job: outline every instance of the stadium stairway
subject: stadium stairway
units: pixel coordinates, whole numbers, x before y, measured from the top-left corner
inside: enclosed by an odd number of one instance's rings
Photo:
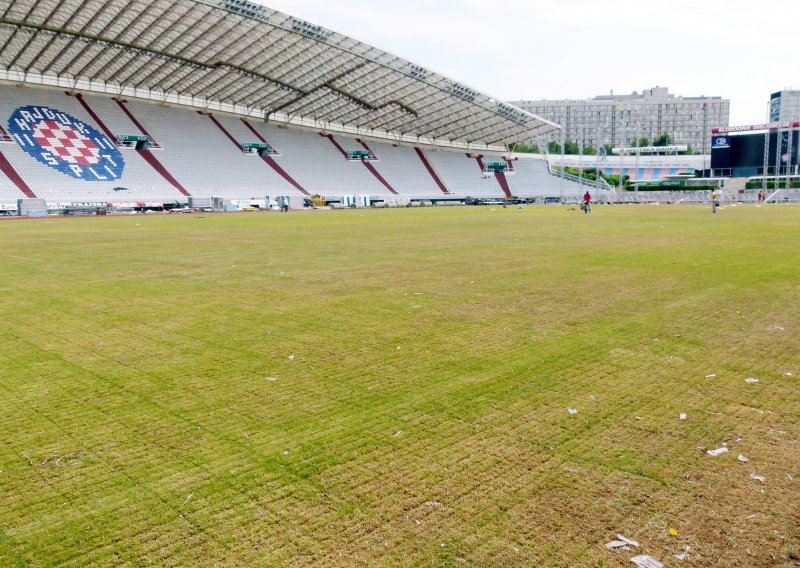
[[[445,194],[450,194],[451,192],[428,158],[425,152],[419,148],[414,148],[415,152],[428,173],[434,181],[438,188]]]
[[[126,102],[119,100],[114,101],[119,108],[131,123],[130,127],[126,125],[124,128],[129,128],[129,130],[113,132],[99,116],[94,112],[89,103],[83,96],[78,95],[79,102],[81,103],[103,129],[108,137],[114,140],[117,135],[133,133],[150,136],[150,134],[128,110]],[[176,189],[179,193],[185,197],[191,196],[188,190],[175,179],[152,153],[150,149],[142,149],[135,152],[140,156],[170,185]],[[93,101],[95,104],[99,105],[103,102],[101,98]],[[108,116],[114,116],[110,112]]]
[[[370,171],[377,180],[393,194],[398,195],[398,193],[386,179],[381,174],[374,166],[371,161],[362,161],[363,165]],[[377,156],[363,140],[357,139],[358,143],[376,159],[380,159]]]
[[[459,197],[496,198],[504,198],[504,193],[496,178],[492,176],[487,178],[483,178],[483,169],[479,159],[472,158],[462,153],[439,151],[433,151],[423,150],[426,156],[453,195]],[[501,156],[494,157],[490,159],[503,161]]]
[[[24,198],[34,198],[38,197],[21,177],[2,152],[2,148],[0,148],[0,170],[3,174],[0,178],[0,202],[5,203],[14,203],[17,199]]]
[[[231,132],[235,133],[242,126],[246,129],[243,131],[239,131],[240,140],[250,140],[254,137],[258,142],[269,144],[277,153],[279,150],[259,133],[251,122],[241,117],[239,120],[227,119],[220,117],[219,121],[222,126],[227,128]],[[293,187],[306,196],[311,194],[291,176],[278,162],[278,156],[270,156],[264,155],[259,157],[279,175]]]
[[[310,193],[330,197],[358,194],[369,195],[392,195],[368,171],[357,163],[345,160],[339,151],[324,137],[316,133],[294,129],[284,128],[257,122],[248,123],[262,136],[275,146],[281,155],[274,158],[303,187]]]
[[[494,176],[496,180],[500,186],[503,192],[505,197],[509,199],[513,197],[506,180],[505,173],[501,172],[494,172]],[[476,159],[483,175],[487,172],[485,164],[483,160],[483,156],[477,156]],[[503,159],[493,158],[493,161],[504,161],[508,164],[509,162]],[[472,156],[467,155],[468,159]]]
[[[434,180],[425,168],[423,164],[417,156],[416,149],[408,147],[396,147],[390,144],[370,141],[368,145],[363,142],[363,146],[377,157],[377,161],[369,163],[401,196],[413,198],[431,197],[441,193]]]
[[[514,195],[522,197],[540,197],[564,195],[582,195],[587,188],[577,183],[551,175],[546,161],[538,159],[521,158],[513,161],[514,173],[505,176],[510,189]]]
[[[194,196],[219,196],[236,199],[281,195],[292,196],[302,195],[299,191],[255,156],[247,155],[215,117],[184,109],[165,110],[153,105],[132,102],[127,104],[130,111],[145,127],[149,133],[161,146],[162,150],[153,150],[168,171]],[[243,142],[254,141],[252,133]]]
[[[32,190],[27,185],[8,160],[2,153],[2,144],[14,144],[13,139],[0,124],[0,170],[3,174],[0,178],[0,202],[5,203],[11,203],[20,198],[34,198],[36,197]]]
[[[505,172],[495,172],[494,175],[502,189],[506,198],[512,198],[513,196],[508,184]]]
[[[261,156],[244,153],[242,148],[244,143],[253,142],[259,142],[266,143],[266,139],[262,137],[244,121],[215,116],[211,114],[205,114],[209,119],[231,143],[235,151],[241,154],[249,160],[262,163],[270,168],[271,186],[263,195],[278,196],[294,196],[298,191],[304,195],[308,195],[307,191],[301,186],[269,156]]]
[[[361,162],[364,167],[372,174],[381,185],[393,195],[397,195],[398,193],[381,175],[372,165],[368,160],[351,160],[349,152],[344,149],[340,143],[336,140],[332,134],[320,134],[324,137],[328,138],[340,154],[342,154],[343,158],[348,161],[352,161]],[[372,152],[369,148],[363,141],[348,139],[351,146],[355,143],[359,145],[364,149],[372,154]]]

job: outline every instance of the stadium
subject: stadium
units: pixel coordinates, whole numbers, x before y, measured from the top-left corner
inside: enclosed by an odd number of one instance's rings
[[[467,197],[500,199],[582,194],[580,185],[562,177],[554,183],[545,160],[510,158],[509,145],[553,130],[557,126],[393,55],[293,17],[248,2],[198,2],[104,5],[63,2],[32,5],[8,2],[3,18],[2,89],[3,184],[0,199],[9,204],[23,198],[39,198],[52,205],[88,202],[107,203],[110,209],[130,209],[130,203],[172,204],[203,203],[216,196],[221,202],[285,199],[298,208],[313,194],[332,202],[405,203],[422,200],[459,201]],[[253,41],[243,48],[242,35]]]
[[[565,171],[592,162],[584,155],[554,167],[553,157],[515,152],[515,145],[545,137],[560,126],[420,65],[306,20],[245,0],[0,0],[0,390],[4,402],[0,425],[0,566],[691,566],[800,567],[800,360],[799,215],[796,190],[781,188],[796,160],[781,166],[781,154],[800,147],[794,136],[716,143],[715,167],[731,172],[739,152],[755,164],[743,173],[772,183],[766,203],[751,186],[723,191],[722,206],[711,210],[711,190],[621,192],[603,180]],[[619,176],[683,178],[703,165],[697,156],[622,157],[594,166]],[[576,206],[588,190],[594,211]]]

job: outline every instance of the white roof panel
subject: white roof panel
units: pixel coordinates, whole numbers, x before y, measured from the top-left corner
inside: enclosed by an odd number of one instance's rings
[[[556,130],[556,125],[401,58],[325,28],[245,0],[0,0],[0,78],[150,99],[265,118],[274,121],[407,142],[475,149],[495,149]]]

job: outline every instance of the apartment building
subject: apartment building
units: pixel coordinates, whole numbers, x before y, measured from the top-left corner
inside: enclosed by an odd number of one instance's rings
[[[634,140],[645,138],[651,143],[664,133],[668,133],[674,144],[691,146],[694,151],[710,151],[710,132],[713,127],[729,126],[730,100],[717,96],[686,97],[671,94],[666,87],[654,87],[641,93],[635,92],[629,95],[604,95],[585,100],[558,100],[516,101],[512,103],[523,109],[561,125],[563,131],[551,134],[544,142],[569,140],[584,146],[599,148],[608,145],[615,147],[630,147]]]

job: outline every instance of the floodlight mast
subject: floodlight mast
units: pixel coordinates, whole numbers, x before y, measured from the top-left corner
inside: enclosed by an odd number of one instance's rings
[[[783,132],[780,127],[777,130],[776,137],[775,160],[776,161],[775,172],[775,188],[779,189],[780,182],[781,168],[782,155],[783,137]]]
[[[708,126],[708,106],[706,102],[703,107],[704,122],[703,129],[703,157],[703,177],[707,176],[706,175],[707,165],[707,148]]]
[[[786,157],[787,166],[786,167],[786,184],[785,186],[787,190],[791,189],[791,177],[793,174],[794,167],[792,163],[793,153],[793,145],[794,131],[790,129],[787,131],[788,137]]]
[[[767,180],[769,165],[770,137],[770,131],[767,127],[765,134],[764,151],[763,178],[762,176],[762,191],[766,193],[768,185]],[[770,107],[768,102],[767,106],[766,123],[770,123]]]

